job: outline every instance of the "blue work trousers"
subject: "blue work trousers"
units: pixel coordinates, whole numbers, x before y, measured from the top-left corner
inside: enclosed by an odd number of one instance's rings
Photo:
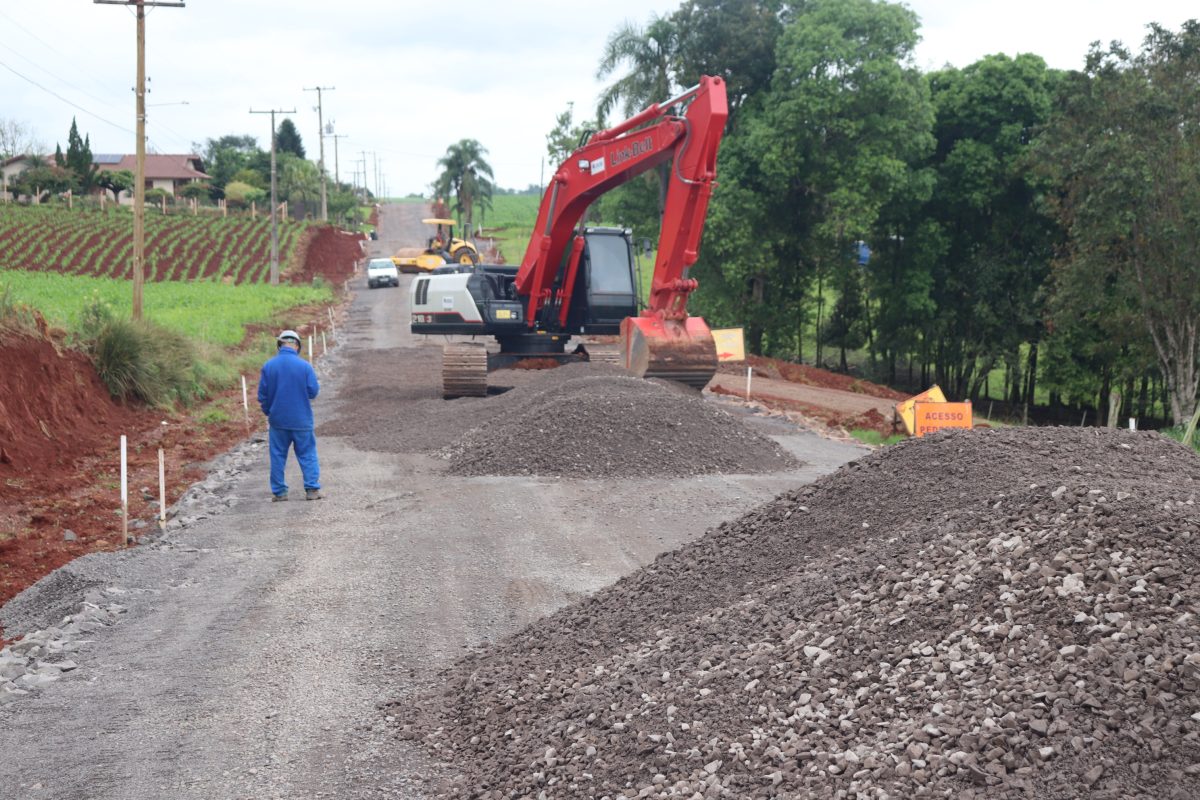
[[[320,473],[314,430],[292,430],[273,427],[269,428],[270,474],[271,492],[276,495],[287,494],[288,487],[285,481],[285,469],[289,448],[293,448],[303,476],[305,489],[320,489]]]

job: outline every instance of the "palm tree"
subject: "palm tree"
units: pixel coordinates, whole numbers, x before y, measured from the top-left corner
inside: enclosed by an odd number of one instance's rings
[[[674,81],[671,66],[677,55],[678,31],[670,18],[654,15],[645,29],[628,20],[608,37],[596,77],[602,80],[609,77],[623,65],[628,65],[629,71],[605,89],[600,97],[597,109],[597,117],[602,127],[609,112],[620,104],[626,117],[632,116],[653,103],[663,101],[673,96]],[[659,208],[660,214],[664,205],[669,173],[666,164],[659,166]]]
[[[473,222],[473,212],[476,205],[483,209],[490,208],[494,187],[494,177],[492,169],[484,157],[488,151],[477,140],[464,139],[448,147],[445,155],[437,162],[443,171],[434,184],[435,192],[438,196],[454,196],[453,208],[463,222],[468,236]]]

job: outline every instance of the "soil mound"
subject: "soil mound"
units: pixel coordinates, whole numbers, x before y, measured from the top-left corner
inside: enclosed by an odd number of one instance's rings
[[[744,375],[746,365],[752,366],[756,375],[764,377],[784,380],[795,383],[853,392],[869,396],[895,400],[904,400],[908,396],[891,388],[849,375],[811,366],[778,359],[754,355],[749,355],[744,363],[722,364],[719,369],[721,373]]]
[[[1195,797],[1200,791],[1200,627],[1197,623],[1200,463],[1193,452],[1156,434],[1069,428],[964,431],[913,440],[877,452],[718,528],[593,596],[454,666],[407,730],[462,773],[443,789],[445,795],[480,797]]]
[[[530,475],[582,477],[587,478],[677,476],[717,473],[753,473],[775,471],[795,466],[797,462],[773,441],[746,428],[740,421],[692,392],[680,392],[665,385],[625,375],[601,374],[567,378],[564,369],[546,371],[547,381],[510,393],[503,411],[467,433],[442,453],[449,461],[452,475]]]
[[[357,262],[364,256],[360,244],[365,238],[360,234],[347,232],[332,226],[322,226],[314,230],[305,254],[302,268],[292,276],[293,282],[308,283],[318,276],[334,284],[342,284],[354,275]]]
[[[21,495],[21,476],[42,474],[105,446],[115,449],[118,435],[135,419],[134,412],[114,402],[85,355],[71,350],[60,350],[47,338],[19,333],[6,333],[0,341],[0,452],[0,497]]]

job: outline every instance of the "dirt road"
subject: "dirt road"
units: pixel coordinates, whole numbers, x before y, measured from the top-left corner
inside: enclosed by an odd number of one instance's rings
[[[120,605],[115,624],[89,631],[72,643],[74,669],[55,682],[0,706],[0,798],[422,798],[420,778],[434,769],[397,740],[380,703],[405,697],[466,649],[500,638],[579,595],[610,583],[666,550],[864,452],[768,421],[753,423],[807,463],[800,470],[763,475],[713,475],[666,481],[451,477],[442,462],[417,453],[358,450],[347,437],[325,436],[318,440],[327,499],[317,502],[269,503],[266,454],[261,443],[246,444],[210,479],[209,506],[189,510],[190,522],[151,545],[74,562],[0,611],[10,634],[56,625],[85,598]],[[338,349],[321,365],[323,390],[315,408],[318,419],[404,416],[410,390],[339,408],[339,387],[364,352],[423,375],[437,350],[408,333],[407,275],[399,288],[367,291],[360,276]],[[421,243],[420,205],[385,207],[372,255]]]

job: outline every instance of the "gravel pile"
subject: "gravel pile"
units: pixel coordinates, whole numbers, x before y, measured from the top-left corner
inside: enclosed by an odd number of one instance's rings
[[[436,454],[447,460],[450,473],[461,475],[523,475],[599,477],[681,476],[712,473],[760,473],[792,468],[797,463],[772,440],[750,430],[739,420],[680,384],[631,378],[624,370],[610,365],[581,363],[540,370],[502,370],[489,374],[493,395],[444,401],[440,394],[440,355],[435,348],[426,348],[422,359],[398,359],[393,351],[365,350],[352,354],[336,415],[324,418],[317,435],[346,436],[358,448],[386,452]]]
[[[1060,428],[946,433],[882,450],[720,527],[576,605],[570,606],[449,669],[442,686],[416,704],[404,730],[451,764],[457,777],[440,795],[487,798],[1011,797],[1197,797],[1200,793],[1200,649],[1198,548],[1200,465],[1194,454],[1156,434]]]
[[[503,409],[441,452],[455,475],[531,475],[580,477],[584,478],[678,476],[717,473],[754,473],[775,471],[796,466],[795,460],[771,440],[748,429],[742,422],[690,390],[682,391],[662,383],[616,374],[572,376],[565,369],[542,372],[543,380],[505,395]]]

